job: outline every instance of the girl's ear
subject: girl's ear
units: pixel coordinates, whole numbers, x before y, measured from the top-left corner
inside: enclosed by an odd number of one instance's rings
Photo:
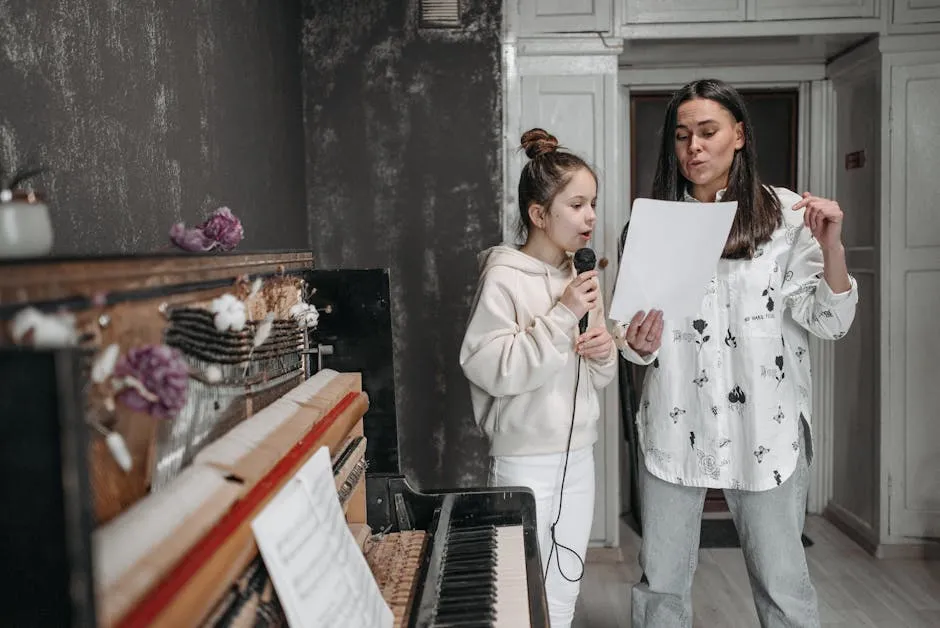
[[[745,143],[745,138],[744,131],[743,122],[737,122],[734,127],[735,137],[735,142],[734,146],[735,150],[739,150],[744,147]]]
[[[532,225],[540,229],[544,229],[544,220],[545,212],[543,207],[538,204],[530,204],[528,210],[528,214]]]

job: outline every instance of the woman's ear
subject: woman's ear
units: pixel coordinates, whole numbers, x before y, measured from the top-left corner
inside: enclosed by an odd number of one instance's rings
[[[735,150],[739,150],[744,147],[745,143],[745,136],[744,131],[743,122],[737,122],[734,128],[735,138],[735,142],[734,146]]]
[[[535,204],[530,204],[528,210],[528,214],[530,219],[530,223],[537,228],[544,229],[544,218],[545,214],[544,209],[541,205]]]

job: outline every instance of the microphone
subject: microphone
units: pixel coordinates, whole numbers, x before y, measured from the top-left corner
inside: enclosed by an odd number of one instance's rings
[[[596,257],[594,251],[589,248],[581,248],[574,253],[573,262],[577,275],[594,269],[596,264]],[[579,328],[581,335],[586,331],[588,320],[588,314],[585,314],[579,322]]]

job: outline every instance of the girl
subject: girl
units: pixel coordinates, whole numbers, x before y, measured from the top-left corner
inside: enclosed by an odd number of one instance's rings
[[[470,384],[475,420],[489,438],[492,461],[489,483],[493,486],[523,486],[531,488],[536,498],[539,538],[551,626],[560,628],[571,625],[594,511],[594,448],[599,410],[597,390],[609,384],[616,372],[616,348],[607,327],[594,269],[575,276],[570,253],[588,244],[596,221],[597,176],[580,157],[558,150],[557,139],[539,128],[525,132],[520,143],[530,160],[522,170],[518,190],[521,225],[526,242],[521,248],[503,244],[481,253],[481,278],[460,354],[460,363]],[[579,320],[590,312],[588,330],[579,335]]]
[[[701,516],[707,488],[722,488],[740,537],[761,626],[819,626],[816,594],[809,577],[801,539],[812,451],[810,374],[808,332],[824,339],[840,339],[851,327],[858,298],[856,281],[848,275],[841,235],[843,213],[835,201],[762,185],[757,172],[753,131],[742,98],[733,88],[714,79],[688,83],[674,95],[666,111],[653,196],[657,199],[693,202],[738,201],[738,209],[724,251],[695,318],[668,320],[668,312],[638,313],[625,329],[620,327],[618,344],[627,360],[652,367],[647,372],[637,423],[642,459],[639,474],[643,536],[640,559],[643,577],[632,592],[633,627],[691,626],[691,587],[697,562]]]

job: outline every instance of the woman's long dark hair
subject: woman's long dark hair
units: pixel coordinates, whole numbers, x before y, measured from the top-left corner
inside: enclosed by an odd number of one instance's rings
[[[702,79],[687,84],[676,92],[667,107],[661,132],[661,147],[651,195],[654,199],[676,201],[681,200],[690,182],[680,173],[676,151],[676,133],[678,109],[685,102],[696,98],[712,100],[728,110],[736,122],[741,122],[744,130],[744,146],[735,152],[730,171],[727,189],[721,201],[738,201],[737,212],[722,257],[734,259],[751,259],[758,245],[769,240],[773,232],[782,222],[780,201],[772,189],[762,184],[757,169],[757,157],[753,127],[741,96],[732,86],[715,79]]]

